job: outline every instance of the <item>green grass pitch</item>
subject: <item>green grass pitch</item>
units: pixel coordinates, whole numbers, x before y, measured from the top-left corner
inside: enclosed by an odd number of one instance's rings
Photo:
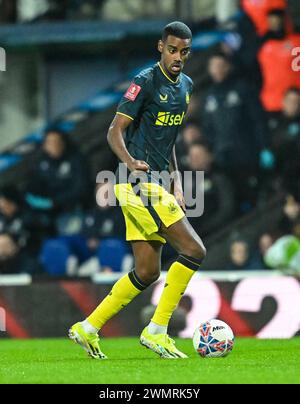
[[[194,352],[191,340],[185,339],[177,339],[177,346],[189,355],[189,359],[168,360],[160,358],[150,351],[140,346],[138,338],[125,338],[103,339],[101,346],[103,351],[108,355],[110,359],[100,361],[89,359],[80,347],[67,339],[0,340],[0,384],[15,383],[51,383],[136,384],[142,383],[153,384],[174,384],[253,383],[300,383],[300,337],[289,340],[263,340],[248,338],[237,338],[233,350],[227,358],[201,358]]]

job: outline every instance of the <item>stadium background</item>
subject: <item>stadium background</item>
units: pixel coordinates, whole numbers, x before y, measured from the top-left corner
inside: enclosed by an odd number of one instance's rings
[[[300,195],[299,190],[300,103],[300,71],[294,71],[292,50],[300,46],[300,8],[297,1],[272,0],[166,1],[69,0],[63,1],[2,1],[0,5],[0,46],[5,50],[6,67],[1,60],[0,92],[0,338],[63,337],[70,324],[84,317],[107,292],[121,271],[129,270],[132,264],[130,249],[122,240],[124,232],[118,211],[107,208],[96,208],[95,183],[97,173],[102,170],[114,170],[117,162],[106,144],[106,133],[118,101],[137,71],[158,61],[156,43],[165,24],[175,19],[183,20],[191,26],[194,36],[192,57],[185,70],[195,81],[195,91],[177,149],[181,169],[205,170],[205,216],[192,222],[208,248],[208,255],[202,271],[193,282],[175,314],[171,325],[173,333],[187,337],[199,322],[216,317],[229,323],[236,335],[275,338],[289,338],[300,333],[299,240]],[[137,335],[150,315],[162,282],[161,280],[139,297],[103,329],[103,336]],[[42,152],[45,133],[58,131],[69,139],[65,146],[70,152],[61,157],[60,165],[51,167],[47,182],[41,173],[47,157]],[[232,73],[219,86],[207,69],[213,59],[232,66]],[[276,18],[284,18],[284,29],[276,31],[276,20],[268,31],[268,16],[270,10]],[[234,139],[230,147],[231,165],[220,151],[229,138]],[[174,252],[166,247],[162,263],[165,270],[174,258]],[[227,100],[214,115],[219,96]],[[62,165],[70,177],[61,179],[58,174]],[[57,182],[57,188],[48,188],[49,183]],[[8,212],[13,204],[13,215]]]

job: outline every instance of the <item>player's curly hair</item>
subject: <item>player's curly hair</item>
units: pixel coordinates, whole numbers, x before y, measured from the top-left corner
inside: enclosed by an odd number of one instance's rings
[[[170,35],[183,39],[192,39],[192,33],[190,29],[187,25],[182,22],[178,21],[174,21],[165,26],[162,33],[162,40],[165,41],[169,35]]]

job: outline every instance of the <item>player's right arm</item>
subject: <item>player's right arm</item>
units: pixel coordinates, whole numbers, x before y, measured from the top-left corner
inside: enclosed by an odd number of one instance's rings
[[[129,171],[134,172],[135,170],[142,171],[148,171],[149,165],[144,161],[135,159],[131,156],[126,147],[124,139],[124,135],[128,126],[132,123],[132,119],[124,115],[116,114],[109,128],[107,138],[109,145],[112,150],[116,155],[123,163],[127,164]]]
[[[121,161],[126,164],[128,168],[131,172],[138,171],[149,171],[149,166],[145,161],[137,160],[131,155],[127,149],[124,139],[124,135],[128,126],[131,124],[138,115],[143,107],[145,101],[147,97],[146,84],[146,75],[137,75],[132,82],[120,101],[117,110],[117,112],[110,126],[107,137],[108,142],[112,150]]]

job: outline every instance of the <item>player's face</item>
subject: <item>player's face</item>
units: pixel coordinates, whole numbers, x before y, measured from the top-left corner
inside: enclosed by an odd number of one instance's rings
[[[161,54],[161,63],[166,72],[175,77],[179,75],[183,69],[184,65],[188,58],[191,50],[191,39],[183,39],[175,37],[176,36],[169,35],[165,41],[160,40],[158,44],[158,49]]]

